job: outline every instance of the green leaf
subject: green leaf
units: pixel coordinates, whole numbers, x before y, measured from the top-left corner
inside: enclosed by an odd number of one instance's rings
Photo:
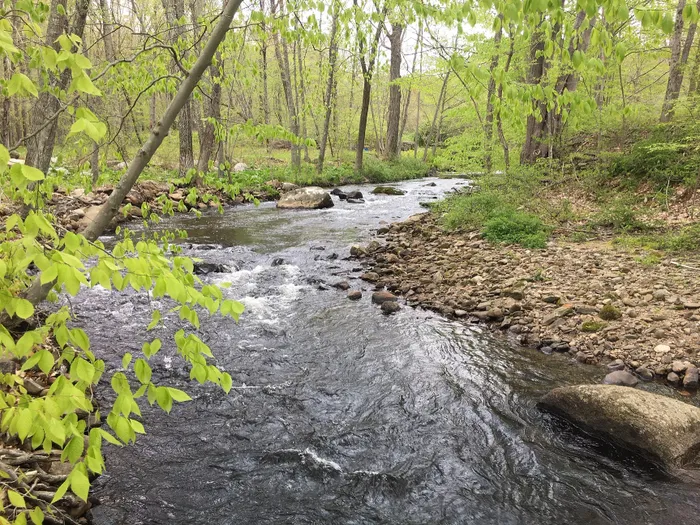
[[[25,299],[20,298],[14,300],[15,311],[16,315],[22,319],[26,319],[30,317],[34,314],[34,307],[31,302]]]
[[[11,504],[16,507],[21,508],[26,508],[26,504],[23,496],[13,490],[8,489],[7,494]]]
[[[673,31],[674,25],[674,21],[670,14],[666,13],[663,17],[661,21],[661,27],[665,34],[671,34]]]
[[[90,483],[88,477],[81,469],[77,468],[73,470],[70,476],[71,484],[71,489],[78,497],[87,502],[90,487]]]
[[[192,398],[185,392],[181,390],[169,387],[166,387],[169,393],[173,400],[179,402],[183,402],[192,400]]]
[[[164,411],[168,413],[172,410],[173,400],[167,387],[157,387],[156,392],[156,400],[159,405]]]
[[[147,325],[147,330],[151,330],[156,327],[158,323],[159,323],[161,318],[161,314],[160,310],[154,310],[152,314],[152,319],[148,326]]]
[[[31,430],[34,423],[34,415],[31,409],[24,408],[19,410],[19,415],[15,417],[17,417],[17,421],[16,428],[17,434],[20,440],[24,441],[29,434]]]
[[[25,164],[21,164],[21,170],[22,174],[27,180],[34,181],[39,181],[45,178],[44,174],[39,170],[31,166]]]
[[[129,365],[132,359],[132,354],[128,352],[123,356],[122,361],[122,368],[126,369]]]
[[[49,374],[55,363],[52,353],[47,350],[43,349],[37,353],[41,356],[40,357],[38,364],[39,367],[42,372],[47,375]]]
[[[44,513],[37,505],[29,514],[31,520],[34,525],[43,525],[44,521]]]
[[[10,155],[8,150],[0,143],[0,174],[6,172],[8,163],[10,160]]]
[[[137,378],[143,385],[150,383],[152,375],[152,370],[149,364],[142,358],[138,358],[134,365],[134,370]]]
[[[56,492],[53,499],[52,498],[52,503],[56,503],[58,501],[64,496],[70,486],[70,478],[67,478],[59,487]]]
[[[79,328],[75,328],[70,330],[70,335],[71,341],[84,351],[88,351],[90,348],[90,344],[89,339],[85,331]]]

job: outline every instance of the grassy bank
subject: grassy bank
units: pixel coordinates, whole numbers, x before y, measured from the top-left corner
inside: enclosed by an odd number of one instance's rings
[[[599,153],[594,163],[587,163],[582,170],[575,154],[561,161],[548,161],[537,166],[517,169],[508,174],[487,175],[477,178],[473,192],[452,196],[433,208],[445,230],[477,230],[489,241],[542,249],[552,235],[574,242],[598,239],[609,241],[621,248],[647,251],[652,262],[656,252],[686,252],[700,249],[700,225],[696,222],[700,212],[699,174],[700,152],[694,129],[677,125],[656,127],[642,140],[629,146],[624,152]]]

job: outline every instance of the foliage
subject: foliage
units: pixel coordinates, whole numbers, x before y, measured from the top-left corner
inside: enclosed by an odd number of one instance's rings
[[[548,232],[539,217],[529,213],[505,208],[494,214],[484,223],[483,231],[483,235],[488,241],[510,244],[519,244],[527,248],[542,248],[546,247],[548,236]]]
[[[654,234],[634,235],[625,235],[615,238],[614,243],[623,247],[636,248],[674,252],[694,252],[700,250],[700,224],[696,223],[681,228],[675,231],[661,231]],[[651,255],[652,261],[658,259],[658,256]]]
[[[607,326],[607,324],[603,322],[593,321],[584,321],[581,326],[581,331],[583,332],[592,333],[597,332],[601,330]]]
[[[604,227],[611,228],[617,232],[642,231],[651,227],[639,218],[639,214],[635,209],[633,205],[623,199],[617,199],[610,203],[604,205],[600,211],[590,220],[590,225],[594,227]]]
[[[681,184],[696,185],[698,181],[700,158],[700,128],[694,123],[688,124],[660,125],[651,129],[650,137],[635,143],[629,152],[614,156],[610,164],[609,175],[620,183],[633,189],[645,183],[650,184],[654,190],[663,191],[669,186]]]

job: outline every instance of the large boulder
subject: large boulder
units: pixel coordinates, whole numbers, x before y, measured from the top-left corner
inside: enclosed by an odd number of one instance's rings
[[[319,187],[306,187],[293,190],[284,194],[277,203],[277,207],[291,209],[297,208],[306,209],[314,209],[329,208],[334,206],[331,196],[327,191]]]
[[[653,461],[660,462],[668,467],[679,467],[695,459],[700,451],[700,408],[668,397],[628,387],[612,385],[581,385],[556,388],[544,396],[538,406],[568,420],[592,435],[614,442]]]

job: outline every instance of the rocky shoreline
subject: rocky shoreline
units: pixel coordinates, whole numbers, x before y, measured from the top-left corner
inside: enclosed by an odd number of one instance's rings
[[[640,253],[615,249],[610,243],[592,242],[577,244],[555,237],[545,250],[536,250],[488,243],[476,232],[447,233],[441,229],[434,214],[424,213],[379,230],[378,234],[386,242],[372,241],[367,247],[353,247],[351,255],[362,260],[368,269],[361,277],[379,289],[386,289],[403,297],[407,305],[426,308],[465,322],[483,322],[513,342],[548,353],[565,353],[580,362],[603,365],[629,381],[661,379],[688,392],[697,390],[700,355],[700,261],[664,259],[653,265],[646,264]]]

